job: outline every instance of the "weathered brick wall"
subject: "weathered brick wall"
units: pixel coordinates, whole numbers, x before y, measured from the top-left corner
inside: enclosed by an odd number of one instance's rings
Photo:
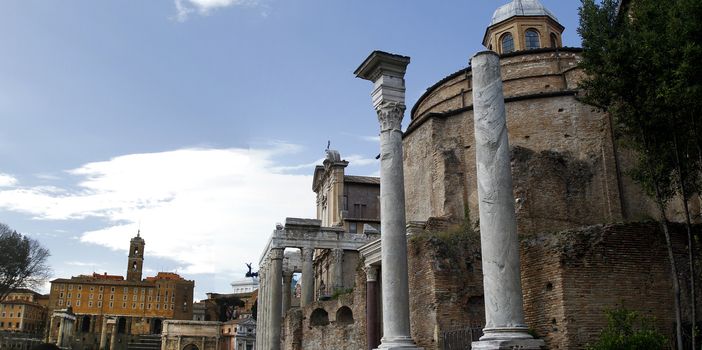
[[[286,315],[284,322],[284,335],[283,344],[285,350],[324,350],[328,349],[343,350],[358,350],[366,348],[366,322],[365,311],[366,276],[362,269],[358,268],[353,273],[355,277],[355,283],[352,293],[341,295],[337,299],[325,301],[317,301],[303,308],[291,309]],[[312,313],[318,309],[323,309],[327,314],[329,323],[325,325],[315,325],[310,322]],[[342,307],[350,307],[353,317],[353,323],[343,324],[337,318],[337,314]]]
[[[627,218],[639,219],[650,213],[650,207],[634,205],[644,200],[640,189],[630,182],[621,181],[608,115],[578,101],[573,89],[582,75],[578,73],[579,51],[542,50],[503,56],[501,60],[510,144],[517,152],[513,152],[513,171],[515,195],[518,200],[518,221],[520,233],[534,233],[567,229],[607,222],[617,222]],[[466,212],[477,213],[477,196],[470,70],[464,70],[450,76],[430,89],[414,108],[410,125],[404,139],[404,162],[408,220],[424,221],[431,217],[446,217],[461,221]]]
[[[669,264],[663,235],[655,223],[638,224],[601,225],[553,234],[541,234],[522,240],[522,280],[525,297],[525,311],[527,322],[536,332],[546,340],[551,349],[583,349],[588,342],[594,342],[606,324],[605,310],[624,307],[654,318],[661,331],[672,338],[674,321],[672,283]],[[681,284],[684,322],[689,324],[689,271],[687,262],[686,239],[683,227],[673,225],[672,235]],[[698,267],[702,259],[698,251],[696,255]],[[701,279],[698,271],[696,281]],[[698,308],[702,305],[697,298]]]
[[[479,239],[476,233],[467,234],[460,226],[453,226],[445,229],[449,232],[429,232],[410,237],[408,244],[408,253],[412,336],[419,346],[429,349],[442,349],[442,334],[447,331],[484,324],[484,306],[482,286],[482,276]]]

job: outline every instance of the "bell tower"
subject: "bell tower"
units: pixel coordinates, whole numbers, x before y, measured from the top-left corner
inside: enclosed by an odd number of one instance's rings
[[[137,236],[131,239],[130,244],[128,261],[127,276],[126,281],[142,281],[143,254],[145,242],[140,236],[140,232],[138,230]]]

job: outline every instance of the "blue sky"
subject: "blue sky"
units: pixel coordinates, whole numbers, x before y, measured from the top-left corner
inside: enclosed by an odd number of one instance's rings
[[[509,1],[356,0],[352,1],[270,0],[160,0],[90,1],[6,0],[0,18],[0,221],[36,238],[53,252],[50,261],[56,277],[103,272],[124,274],[129,239],[140,226],[146,242],[145,274],[175,270],[196,282],[196,299],[208,292],[229,292],[228,283],[244,274],[246,262],[257,262],[265,241],[276,224],[287,216],[314,217],[311,177],[314,165],[322,158],[328,140],[351,163],[347,173],[370,175],[378,173],[377,121],[370,102],[371,83],[354,78],[352,72],[371,51],[378,49],[412,57],[406,78],[408,111],[425,89],[443,77],[466,66],[470,56],[481,49],[482,36],[494,10]],[[576,31],[578,0],[542,0],[566,28],[563,39],[565,46],[580,46]]]

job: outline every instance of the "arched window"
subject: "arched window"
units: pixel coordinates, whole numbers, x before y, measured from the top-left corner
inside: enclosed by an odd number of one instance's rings
[[[526,48],[528,50],[541,48],[540,47],[539,33],[536,30],[532,29],[528,29],[525,33],[525,36]]]
[[[329,321],[328,314],[324,309],[318,308],[312,312],[312,313],[310,317],[310,322],[311,326],[325,326],[329,324]]]
[[[513,37],[511,33],[507,33],[502,36],[500,41],[501,41],[502,52],[500,53],[504,54],[509,53],[514,51],[514,42]]]
[[[342,306],[341,308],[337,310],[336,316],[336,320],[337,324],[342,325],[346,325],[353,324],[354,322],[353,314],[352,310],[348,307],[346,306]]]
[[[557,48],[558,46],[558,40],[556,34],[552,33],[551,32],[550,38],[551,44],[551,48]]]

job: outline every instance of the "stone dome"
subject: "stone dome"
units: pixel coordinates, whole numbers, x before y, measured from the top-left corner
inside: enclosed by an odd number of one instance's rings
[[[515,16],[547,16],[552,18],[553,20],[558,21],[556,17],[552,12],[545,8],[543,4],[538,0],[514,0],[510,3],[499,7],[494,13],[490,24],[491,26],[498,23]]]

